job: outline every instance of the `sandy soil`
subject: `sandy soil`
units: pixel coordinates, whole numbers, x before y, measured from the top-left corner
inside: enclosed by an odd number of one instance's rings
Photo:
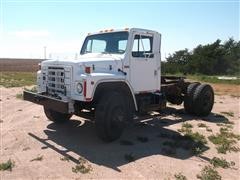
[[[231,96],[216,96],[214,109],[212,114],[205,118],[201,119],[181,113],[170,108],[158,118],[150,119],[144,123],[131,125],[126,130],[120,140],[114,142],[109,144],[103,143],[96,135],[94,129],[94,124],[75,116],[72,117],[71,121],[65,124],[57,125],[48,120],[44,115],[42,107],[16,98],[16,94],[21,92],[23,88],[13,88],[7,89],[1,87],[0,91],[1,95],[0,107],[1,117],[0,129],[1,151],[0,162],[6,162],[9,158],[15,162],[15,166],[12,171],[0,171],[0,179],[106,179],[174,179],[174,174],[181,172],[189,179],[195,179],[203,167],[210,164],[208,160],[214,157],[222,157],[229,161],[235,161],[235,167],[227,169],[217,168],[223,179],[238,179],[240,177],[239,162],[240,153],[233,152],[225,154],[218,154],[214,145],[208,141],[208,149],[199,157],[190,154],[180,149],[177,149],[177,154],[171,156],[166,154],[163,143],[167,138],[157,136],[163,132],[171,135],[180,133],[176,130],[181,127],[182,123],[186,122],[190,123],[194,126],[193,131],[197,131],[206,136],[218,133],[220,127],[216,124],[221,121],[213,113],[219,114],[223,111],[233,111],[234,117],[225,117],[234,122],[233,132],[240,134],[239,121],[240,117],[239,110],[239,98]],[[84,174],[72,172],[72,167],[75,167],[79,157],[84,157],[92,168],[92,172]],[[127,162],[124,158],[125,154],[131,154],[137,159],[133,162]],[[204,128],[200,128],[196,125],[201,122],[212,128],[213,132],[209,132]],[[147,137],[149,141],[144,143],[137,140],[138,136]],[[134,145],[121,145],[121,140],[126,140],[131,141]],[[39,156],[44,158],[40,161],[30,161]],[[60,160],[65,156],[71,157],[69,161]]]

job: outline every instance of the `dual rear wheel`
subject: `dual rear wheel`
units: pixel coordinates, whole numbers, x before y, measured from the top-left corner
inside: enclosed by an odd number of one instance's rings
[[[184,106],[185,110],[187,113],[199,116],[205,116],[209,115],[213,107],[214,101],[214,92],[211,86],[207,84],[193,83],[192,83],[188,86],[184,101]]]

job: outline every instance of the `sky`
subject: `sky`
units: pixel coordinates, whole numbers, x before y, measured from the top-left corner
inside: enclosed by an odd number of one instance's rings
[[[146,0],[48,0],[0,0],[0,58],[44,58],[44,48],[46,46],[47,58],[73,58],[79,53],[82,43],[86,35],[90,32],[94,32],[106,29],[119,29],[129,27],[143,28],[159,31],[162,35],[162,59],[178,50],[187,48],[191,50],[198,45],[211,43],[219,39],[224,42],[232,36],[235,40],[239,40],[239,18],[240,4],[239,0]]]

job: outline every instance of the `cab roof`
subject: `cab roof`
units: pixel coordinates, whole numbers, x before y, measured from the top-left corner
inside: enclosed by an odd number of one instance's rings
[[[120,32],[126,31],[127,32],[136,32],[134,31],[139,32],[143,32],[148,33],[146,32],[151,33],[159,33],[156,31],[146,29],[136,28],[125,28],[123,29],[108,29],[97,31],[99,32],[88,33],[88,35],[92,35],[104,33]]]

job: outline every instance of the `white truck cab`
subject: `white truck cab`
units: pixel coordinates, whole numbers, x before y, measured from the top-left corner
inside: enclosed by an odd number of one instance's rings
[[[111,141],[116,139],[121,135],[124,125],[137,114],[144,114],[154,110],[159,110],[165,107],[167,100],[173,103],[178,104],[184,103],[189,105],[191,110],[193,95],[189,95],[200,85],[197,84],[188,91],[188,87],[190,83],[184,82],[182,77],[173,77],[161,76],[161,34],[155,31],[144,29],[134,28],[128,29],[118,30],[106,30],[95,33],[88,34],[84,41],[81,49],[79,58],[76,60],[46,60],[41,63],[41,69],[37,74],[37,93],[24,91],[24,99],[44,106],[44,110],[47,118],[55,122],[62,122],[68,120],[74,114],[80,116],[87,117],[95,120],[98,135],[105,141]],[[208,98],[209,105],[203,114],[207,114],[211,111],[213,103],[213,92],[211,88],[207,87],[208,92],[211,94]],[[184,100],[184,94],[188,94],[191,101]]]

